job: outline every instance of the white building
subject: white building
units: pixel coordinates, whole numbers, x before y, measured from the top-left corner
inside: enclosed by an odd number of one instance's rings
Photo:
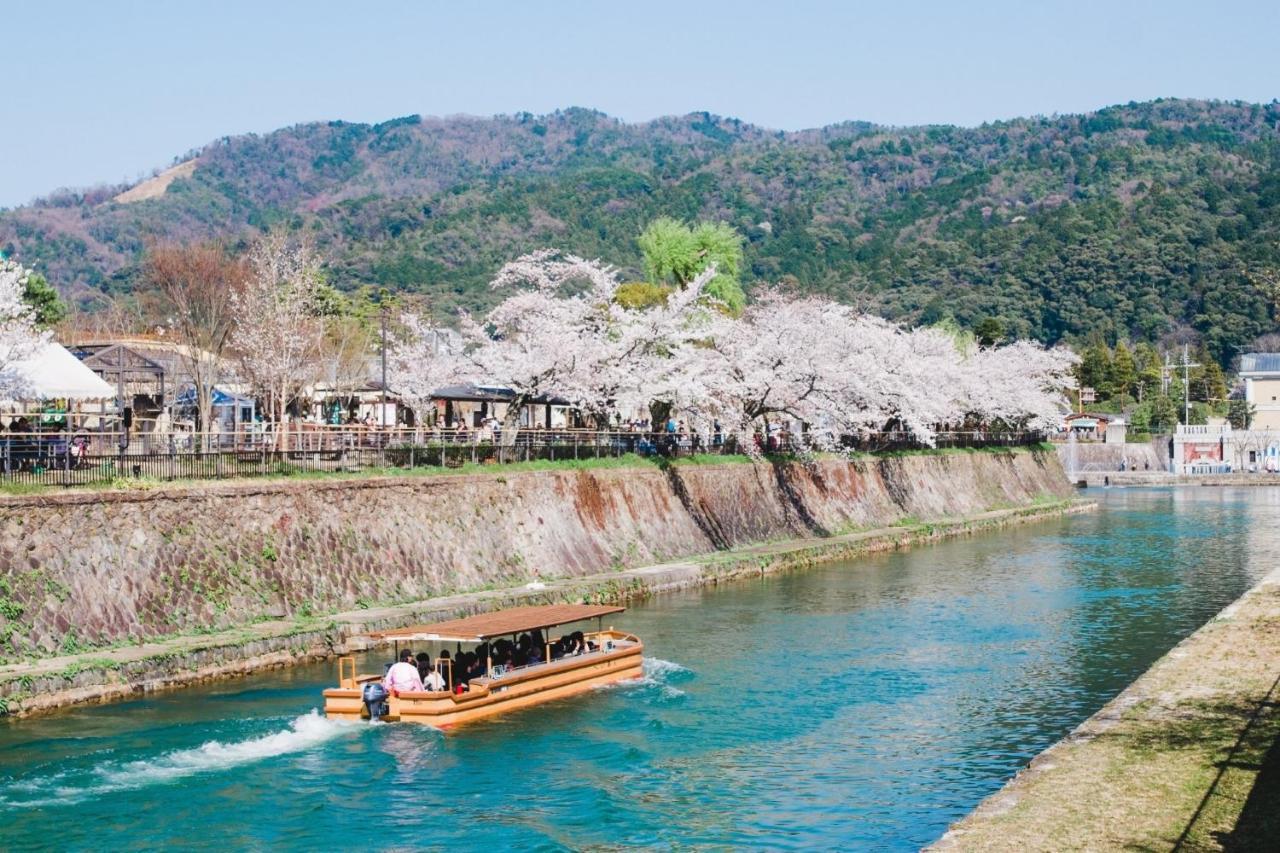
[[[1250,428],[1256,430],[1280,430],[1280,353],[1248,353],[1241,356],[1240,378],[1245,382],[1245,401],[1251,405],[1254,415]]]

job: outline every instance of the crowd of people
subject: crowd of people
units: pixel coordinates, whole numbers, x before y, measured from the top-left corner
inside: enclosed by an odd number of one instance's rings
[[[472,679],[483,677],[500,677],[514,670],[585,653],[597,649],[596,645],[588,641],[582,631],[576,631],[562,636],[548,644],[541,629],[519,635],[514,640],[504,639],[478,644],[474,650],[463,650],[460,643],[452,654],[448,649],[441,650],[434,664],[428,652],[413,653],[409,648],[401,650],[398,660],[388,665],[382,681],[388,693],[452,691],[458,693],[468,692]]]

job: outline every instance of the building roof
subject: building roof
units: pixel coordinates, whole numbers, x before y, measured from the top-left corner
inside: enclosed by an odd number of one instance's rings
[[[59,399],[82,400],[107,400],[116,398],[116,390],[95,373],[66,348],[51,340],[27,358],[13,362],[5,367],[6,372],[13,381],[12,385],[16,390],[11,396],[20,401]]]
[[[1241,357],[1240,373],[1275,373],[1280,374],[1280,353],[1245,353]]]
[[[515,391],[504,387],[468,383],[448,386],[437,389],[432,393],[432,398],[440,400],[478,402],[508,402],[515,397]],[[569,400],[552,394],[544,394],[534,398],[529,402],[537,404],[568,405]]]
[[[426,625],[411,626],[388,631],[372,632],[367,636],[379,640],[480,642],[491,638],[511,635],[623,612],[625,608],[620,606],[560,604],[524,606]]]

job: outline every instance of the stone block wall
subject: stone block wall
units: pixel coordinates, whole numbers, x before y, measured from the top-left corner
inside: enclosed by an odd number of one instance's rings
[[[181,632],[222,629],[261,620],[421,599],[430,596],[631,567],[782,537],[820,536],[891,523],[908,516],[921,520],[960,516],[1066,494],[1069,487],[1053,451],[929,454],[804,464],[737,463],[525,472],[495,471],[491,474],[235,484],[0,499],[0,658],[48,654]]]

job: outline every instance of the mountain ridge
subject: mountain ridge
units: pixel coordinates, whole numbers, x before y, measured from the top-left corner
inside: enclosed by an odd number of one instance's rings
[[[612,261],[638,276],[641,264],[633,238],[657,215],[727,220],[747,237],[747,282],[769,282],[858,302],[896,319],[925,323],[950,313],[967,326],[994,316],[1013,334],[1053,341],[1087,337],[1152,339],[1193,330],[1224,360],[1251,338],[1276,329],[1275,304],[1250,280],[1251,271],[1280,264],[1280,104],[1163,99],[1072,115],[1010,119],[967,128],[944,125],[889,127],[853,121],[800,131],[778,131],[703,112],[631,124],[585,108],[487,118],[406,116],[378,123],[318,122],[216,140],[198,151],[191,175],[174,179],[160,196],[121,205],[108,190],[58,194],[0,214],[0,248],[44,272],[64,293],[89,304],[103,293],[132,296],[140,253],[148,240],[220,238],[236,244],[273,225],[306,230],[330,258],[330,276],[341,287],[376,285],[424,293],[441,309],[484,307],[492,297],[484,286],[501,261],[545,244]]]

